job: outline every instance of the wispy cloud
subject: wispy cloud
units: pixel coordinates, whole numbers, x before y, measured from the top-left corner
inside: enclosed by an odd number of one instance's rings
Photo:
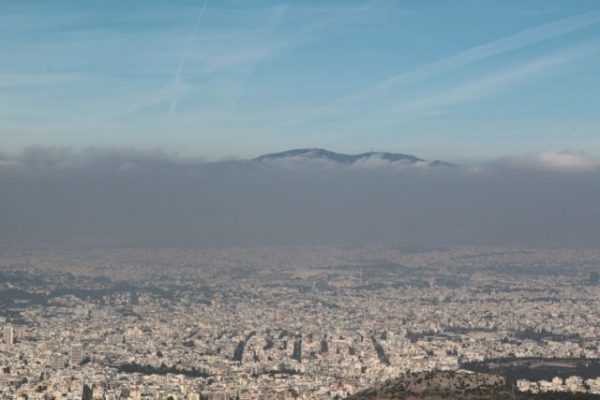
[[[330,124],[334,129],[341,120],[345,124],[348,118],[368,118],[370,127],[388,128],[392,126],[396,126],[399,122],[412,121],[428,116],[439,115],[447,112],[450,107],[491,96],[511,89],[518,84],[525,84],[529,81],[544,78],[543,73],[547,73],[565,65],[600,52],[600,42],[592,41],[531,59],[523,63],[504,68],[470,80],[451,87],[442,87],[435,91],[424,94],[416,94],[401,101],[390,101],[374,110],[368,109],[367,97],[360,98],[362,102],[350,105],[337,103],[316,107],[308,107],[297,111],[293,123],[300,123],[317,120],[322,124]],[[367,107],[357,112],[356,107],[363,104]]]
[[[196,36],[205,11],[208,0],[204,0],[202,7],[197,18],[192,32],[188,39],[186,46],[173,78],[173,88],[172,95],[169,108],[169,118],[172,118],[176,111],[177,107],[178,95],[179,87],[182,73],[186,62],[189,56],[190,51],[194,40]]]
[[[362,100],[382,94],[396,89],[404,84],[413,83],[425,80],[435,75],[450,71],[480,60],[512,51],[547,40],[593,25],[600,23],[600,10],[559,20],[533,28],[490,42],[470,48],[409,71],[400,73],[380,82],[365,90],[337,100],[341,103]]]
[[[523,64],[500,71],[490,75],[467,82],[453,88],[449,89],[392,107],[391,111],[396,115],[396,119],[413,118],[426,114],[440,112],[445,107],[488,96],[501,90],[506,90],[512,85],[537,76],[541,73],[554,67],[572,62],[591,54],[600,52],[600,43],[595,41],[531,60]]]
[[[183,72],[185,68],[194,70],[188,74],[196,79],[204,77],[230,82],[233,74],[237,77],[233,80],[239,82],[236,90],[229,91],[231,99],[226,103],[235,108],[252,73],[259,64],[285,52],[321,40],[321,33],[326,29],[350,23],[370,9],[381,3],[383,0],[375,0],[360,6],[326,9],[331,15],[321,16],[307,24],[302,25],[287,33],[277,31],[288,13],[289,4],[286,2],[275,7],[265,8],[262,16],[252,18],[252,29],[231,29],[224,33],[212,27],[207,28],[206,34],[198,35],[200,23],[206,13],[212,12],[212,8],[207,8],[204,2],[191,34],[188,38],[181,58],[172,79],[162,89],[127,109],[118,116],[132,114],[153,105],[169,102],[168,117],[171,122],[176,114],[180,99],[184,93],[197,93],[192,84],[183,80]],[[194,43],[202,50],[193,51]],[[319,15],[319,8],[311,11]]]

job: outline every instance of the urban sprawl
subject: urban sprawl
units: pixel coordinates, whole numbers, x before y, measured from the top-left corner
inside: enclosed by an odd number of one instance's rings
[[[340,399],[404,373],[435,370],[462,370],[470,363],[499,359],[600,359],[600,249],[415,248],[401,247],[304,247],[209,249],[94,248],[74,250],[66,248],[3,249],[0,261],[0,324],[3,336],[0,351],[0,392],[3,399]],[[541,379],[518,377],[517,390],[534,392],[561,391],[600,393],[600,373],[595,376],[574,375]]]

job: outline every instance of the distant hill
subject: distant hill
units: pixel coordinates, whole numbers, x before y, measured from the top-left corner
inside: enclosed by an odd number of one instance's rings
[[[501,375],[452,371],[438,371],[436,372],[425,372],[406,374],[375,387],[365,390],[347,398],[347,400],[415,400],[419,399],[430,400],[514,400],[565,400],[569,399],[594,400],[599,400],[600,396],[587,394],[553,393],[534,394],[518,392],[513,392],[507,384],[505,379]]]
[[[479,374],[437,371],[439,372],[425,372],[406,374],[373,388],[368,389],[348,398],[350,400],[381,400],[404,399],[482,399],[510,399],[511,393],[501,376],[490,374]]]

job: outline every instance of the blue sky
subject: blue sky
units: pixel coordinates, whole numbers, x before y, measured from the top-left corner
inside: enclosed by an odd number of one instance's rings
[[[596,1],[291,1],[225,0],[213,1],[36,1],[4,0],[0,7],[0,150],[15,152],[34,144],[80,148],[92,146],[129,146],[144,149],[158,149],[212,159],[233,156],[249,156],[296,147],[321,147],[347,152],[386,150],[457,161],[487,159],[513,154],[562,149],[600,155],[600,4]]]

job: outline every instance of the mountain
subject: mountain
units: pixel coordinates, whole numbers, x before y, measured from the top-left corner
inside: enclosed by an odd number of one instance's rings
[[[437,161],[430,162],[412,155],[398,153],[382,152],[368,152],[357,154],[344,154],[318,148],[303,148],[301,149],[295,149],[282,152],[263,155],[256,158],[250,161],[257,163],[285,162],[300,163],[329,163],[337,165],[407,165],[430,166],[438,167],[445,166],[453,166],[454,164],[436,160]]]

